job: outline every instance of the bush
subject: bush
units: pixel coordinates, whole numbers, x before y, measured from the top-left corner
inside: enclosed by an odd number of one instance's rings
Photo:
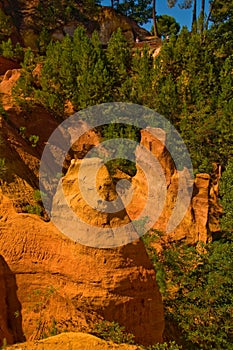
[[[37,135],[30,135],[29,140],[31,142],[31,146],[35,148],[37,145],[39,140],[39,136]]]
[[[161,282],[157,279],[163,298],[166,319],[175,323],[182,333],[180,335],[187,344],[188,349],[230,349],[233,341],[232,332],[231,318],[233,299],[233,291],[232,287],[233,271],[232,263],[233,243],[229,242],[218,241],[205,245],[190,246],[183,244],[174,244],[166,245],[162,253],[157,254],[152,245],[148,245],[149,238],[147,237],[146,247],[149,255],[154,265],[156,271],[162,267],[162,277],[163,283],[161,289]]]
[[[182,347],[178,345],[173,341],[172,342],[159,344],[159,343],[148,347],[148,348],[145,349],[147,350],[178,350],[182,349]]]
[[[8,59],[16,60],[20,61],[23,60],[24,55],[24,51],[20,44],[18,42],[14,47],[10,38],[6,41],[3,41],[0,46],[2,56]]]
[[[0,176],[4,175],[4,173],[5,173],[7,169],[5,163],[5,159],[4,158],[0,158]]]
[[[35,214],[39,216],[41,216],[43,211],[44,210],[40,207],[42,206],[36,205],[31,205],[30,204],[26,205],[23,209],[23,213],[24,212],[31,214]]]
[[[118,344],[124,343],[131,344],[135,344],[134,339],[134,335],[126,332],[124,327],[115,322],[104,321],[95,325],[93,331],[90,333],[102,339],[106,340],[110,340]]]
[[[3,39],[5,37],[9,37],[11,35],[12,31],[12,26],[10,16],[7,16],[0,8],[0,39]]]

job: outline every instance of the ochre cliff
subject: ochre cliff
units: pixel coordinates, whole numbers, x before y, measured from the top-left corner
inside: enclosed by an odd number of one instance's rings
[[[40,32],[42,28],[46,28],[53,39],[58,40],[62,40],[67,34],[72,36],[75,30],[79,26],[84,27],[90,36],[96,30],[98,33],[103,46],[107,44],[113,32],[120,28],[125,36],[126,40],[130,43],[134,43],[136,37],[143,39],[152,35],[146,30],[138,26],[136,22],[123,15],[120,14],[110,7],[99,6],[93,11],[84,12],[81,5],[73,3],[77,13],[72,19],[66,19],[63,12],[59,8],[58,12],[61,11],[60,16],[56,19],[56,23],[51,17],[49,22],[44,22],[44,15],[39,8],[39,6],[43,9],[45,6],[42,1],[38,0],[29,1],[25,0],[4,0],[0,5],[6,14],[12,18],[12,25],[13,31],[11,37],[12,41],[15,42],[19,41],[23,46],[29,46],[33,49],[39,49],[37,44]]]
[[[118,322],[126,327],[127,331],[133,333],[139,343],[152,344],[161,340],[164,326],[162,301],[156,282],[155,273],[141,241],[120,248],[103,250],[91,248],[77,244],[61,234],[50,222],[46,223],[35,215],[15,213],[10,201],[1,195],[0,202],[0,250],[5,260],[15,276],[18,289],[17,294],[22,307],[22,327],[27,339],[39,338],[44,335],[51,333],[54,321],[60,331],[70,330],[74,331],[87,330],[101,318]]]
[[[34,191],[38,186],[38,176],[40,160],[44,146],[50,135],[60,122],[38,105],[27,111],[17,108],[12,101],[11,90],[20,73],[18,69],[7,71],[0,84],[0,92],[7,115],[0,118],[1,136],[0,157],[6,159],[6,172],[0,181],[2,192],[0,196],[0,252],[14,282],[14,300],[18,300],[17,309],[11,300],[0,302],[3,318],[4,332],[0,335],[11,341],[22,340],[22,329],[27,339],[32,339],[51,334],[55,323],[57,331],[87,331],[101,319],[114,320],[125,326],[128,331],[134,333],[137,341],[146,344],[151,344],[161,340],[164,326],[161,297],[156,283],[154,271],[141,241],[137,241],[121,248],[111,249],[97,249],[83,246],[74,242],[60,233],[51,222],[45,222],[35,215],[16,213],[15,208],[19,211],[24,203],[31,203]],[[170,237],[174,240],[184,239],[190,243],[210,240],[212,233],[218,230],[218,217],[220,209],[217,202],[218,176],[213,181],[208,174],[198,174],[195,179],[193,196],[185,218]],[[142,130],[141,144],[148,148],[160,162],[166,178],[167,192],[165,207],[155,227],[159,230],[163,230],[173,209],[177,193],[177,171],[169,154],[159,140],[152,138],[148,131]],[[78,199],[75,178],[80,162],[77,158],[82,158],[90,147],[99,143],[98,136],[92,131],[83,136],[82,140],[74,145],[67,163],[67,169],[71,165],[63,182],[66,193],[70,197],[74,211],[78,212],[81,203]],[[120,215],[111,218],[104,216],[92,217],[93,222],[105,226],[113,221],[124,224],[137,217],[146,200],[146,181],[139,167],[137,173],[131,180],[135,192],[132,202]],[[100,177],[103,199],[114,198],[115,189],[105,168]],[[7,321],[5,316],[9,307],[22,321],[16,328]],[[38,144],[33,148],[29,141],[29,135],[37,134],[39,138]],[[0,267],[2,274],[2,285],[6,287],[5,270]],[[7,293],[2,288],[2,301]],[[161,130],[161,137],[165,139],[166,135]],[[86,216],[92,216],[92,212],[85,212]],[[119,178],[125,178],[122,173]]]

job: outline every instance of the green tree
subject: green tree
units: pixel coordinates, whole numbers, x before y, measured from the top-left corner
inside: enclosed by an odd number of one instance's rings
[[[116,9],[123,14],[131,18],[140,24],[142,24],[147,23],[150,18],[152,17],[151,0],[123,0],[123,1],[117,3]]]
[[[209,21],[211,22],[210,33],[213,44],[213,49],[216,54],[220,57],[224,59],[232,54],[233,46],[233,6],[231,0],[224,1],[220,0],[216,0],[212,2],[211,10],[209,17]]]
[[[167,37],[165,36],[168,35],[177,35],[180,29],[180,27],[179,23],[177,23],[174,17],[166,15],[162,15],[157,17],[157,23],[159,36]]]
[[[163,301],[165,309],[165,318],[170,322],[175,323],[180,332],[180,336],[186,341],[186,348],[191,349],[231,349],[232,341],[232,328],[231,319],[233,296],[232,280],[233,274],[232,259],[233,243],[220,241],[211,243],[205,246],[200,244],[195,247],[188,246],[184,244],[165,244],[164,249],[159,255],[150,243],[154,236],[149,239],[149,250],[148,247],[148,240],[146,247],[149,255],[152,259],[156,271],[161,271],[157,281],[163,296]]]
[[[85,108],[85,107],[101,103],[107,102],[111,100],[111,90],[112,78],[109,72],[105,55],[98,37],[98,35],[95,31],[92,36],[91,40],[85,35],[84,41],[85,45],[85,49],[80,47],[80,51],[84,50],[80,56],[80,52],[76,54],[76,59],[79,57],[78,61],[75,62],[80,65],[80,69],[77,69],[77,86],[76,97],[75,101],[79,109],[80,108]],[[75,44],[75,52],[78,48]],[[81,41],[81,47],[83,44]]]
[[[31,49],[29,47],[25,52],[23,61],[21,64],[22,68],[20,77],[12,91],[14,99],[21,105],[26,105],[29,103],[33,103],[32,99],[34,96],[34,82],[33,71],[36,67],[35,56]]]
[[[46,52],[46,56],[44,60],[39,81],[41,88],[35,90],[35,96],[36,100],[42,104],[47,108],[55,112],[60,115],[63,115],[64,111],[65,105],[66,100],[71,97],[72,91],[74,88],[75,75],[75,71],[74,67],[72,63],[72,39],[68,36],[61,42],[51,42],[48,46]]]
[[[131,101],[139,104],[151,106],[152,108],[153,94],[152,84],[153,76],[153,58],[151,53],[148,47],[144,46],[143,50],[136,51],[133,57],[132,62],[132,82],[131,95],[130,97]]]
[[[223,207],[223,215],[221,219],[221,226],[222,230],[226,233],[226,237],[232,239],[233,237],[233,158],[231,158],[222,176],[220,186],[220,194],[222,198],[221,202]]]
[[[115,32],[113,33],[110,39],[106,52],[107,62],[109,69],[113,82],[113,99],[122,101],[127,100],[127,96],[129,95],[130,74],[131,66],[131,61],[132,57],[130,49],[128,44],[120,28]]]

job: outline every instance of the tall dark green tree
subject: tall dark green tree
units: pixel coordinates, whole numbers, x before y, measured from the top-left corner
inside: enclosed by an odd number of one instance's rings
[[[226,169],[223,173],[221,180],[220,187],[220,194],[222,198],[223,214],[221,221],[221,226],[223,231],[228,239],[233,239],[233,156],[229,161],[227,165]]]
[[[73,100],[78,109],[101,103],[108,102],[111,100],[111,94],[112,88],[111,88],[113,80],[108,69],[107,62],[104,51],[102,50],[100,41],[96,32],[92,36],[91,41],[81,29],[75,33],[74,40],[74,57],[77,75],[76,81],[77,85],[75,94]]]
[[[154,35],[155,37],[159,37],[159,35],[157,25],[157,11],[156,0],[152,0],[152,17],[153,21]]]
[[[136,51],[133,57],[132,64],[132,87],[131,94],[130,98],[133,102],[152,107],[153,95],[152,80],[153,82],[153,58],[149,48],[145,46],[142,51]]]
[[[170,36],[173,35],[177,35],[180,29],[180,27],[179,23],[177,23],[174,17],[166,15],[162,15],[157,17],[157,24],[159,36],[167,37],[165,36],[168,35]]]
[[[130,80],[131,63],[132,57],[130,49],[128,44],[122,32],[119,28],[115,33],[113,33],[110,39],[106,52],[106,54],[108,65],[113,82],[113,98],[121,101],[125,101],[130,92],[129,90]]]
[[[72,45],[71,39],[67,36],[62,43],[58,42],[51,42],[47,49],[45,58],[41,73],[40,81],[41,89],[37,89],[35,93],[36,99],[51,110],[61,115],[63,114],[64,110],[65,102],[70,96],[70,87],[72,83],[74,77],[74,73],[71,54],[72,50],[71,43]]]
[[[215,50],[218,54],[225,58],[227,56],[232,54],[233,46],[233,5],[231,0],[225,0],[227,1],[220,0],[216,0],[211,3],[210,12],[208,17],[208,21],[212,24],[210,29],[212,35],[213,45],[215,45]]]
[[[120,2],[119,2],[117,6],[117,10],[127,16],[133,19],[140,24],[146,23],[150,19],[152,15],[151,10],[151,0],[124,0]]]

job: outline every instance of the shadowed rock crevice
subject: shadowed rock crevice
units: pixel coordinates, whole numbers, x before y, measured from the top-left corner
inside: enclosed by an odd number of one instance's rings
[[[16,283],[16,279],[15,275],[10,269],[3,257],[0,255],[0,311],[0,346],[2,345],[5,338],[7,344],[11,344],[15,342],[21,342],[25,340],[23,332],[22,325],[21,305],[18,298],[17,293],[18,288]]]

